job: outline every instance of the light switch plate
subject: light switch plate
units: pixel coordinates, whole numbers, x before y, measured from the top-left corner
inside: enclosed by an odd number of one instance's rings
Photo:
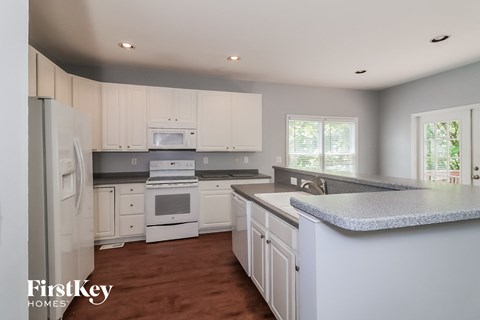
[[[292,178],[291,176],[290,181],[292,185],[297,185],[297,180],[298,182],[297,178],[293,177]]]
[[[245,164],[249,162],[249,160],[248,156],[245,156],[244,158],[244,162]]]
[[[280,156],[276,156],[276,163],[282,163],[282,157]]]
[[[132,159],[131,157],[131,164],[133,165],[137,165],[137,158],[133,157]]]
[[[208,157],[203,157],[203,162],[204,164],[208,164]]]

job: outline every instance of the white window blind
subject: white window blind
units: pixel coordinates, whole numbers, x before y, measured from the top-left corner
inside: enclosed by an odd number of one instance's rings
[[[287,115],[287,130],[288,144],[287,165],[295,167],[350,172],[356,172],[357,168],[357,148],[356,144],[357,118],[332,118],[305,116],[299,116]]]

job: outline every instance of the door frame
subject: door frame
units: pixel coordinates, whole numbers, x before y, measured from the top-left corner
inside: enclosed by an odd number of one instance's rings
[[[422,131],[420,131],[420,118],[428,116],[436,116],[449,113],[469,111],[470,113],[470,143],[472,146],[474,142],[474,132],[479,132],[480,124],[473,123],[473,118],[472,116],[473,110],[480,110],[480,103],[476,103],[467,105],[447,108],[411,114],[411,179],[418,179],[419,168],[419,164],[418,157],[420,153],[420,146],[418,142],[418,138],[422,135]],[[473,157],[474,153],[471,147],[470,149],[469,156],[473,164]]]

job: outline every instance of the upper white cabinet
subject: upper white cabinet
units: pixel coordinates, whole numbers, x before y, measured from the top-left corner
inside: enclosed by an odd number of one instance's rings
[[[55,65],[55,72],[54,70],[55,78],[55,86],[54,84],[55,92],[55,100],[56,100],[67,106],[72,106],[72,76],[61,69]]]
[[[72,79],[72,104],[74,108],[90,116],[92,128],[92,150],[102,150],[102,94],[101,83],[81,77],[73,76]]]
[[[258,94],[251,94],[210,91],[200,91],[198,94],[198,130],[197,151],[262,151],[262,97]]]
[[[116,151],[147,151],[146,138],[146,87],[140,86],[103,83],[102,86],[102,149]]]
[[[40,53],[38,51],[36,55],[37,69],[37,96],[42,97],[55,98],[55,64]]]
[[[156,87],[147,87],[147,111],[148,127],[163,128],[197,128],[197,91],[193,90]]]
[[[232,93],[232,144],[234,149],[238,151],[262,151],[262,96],[259,94]]]
[[[51,61],[32,47],[29,46],[28,58],[29,64],[29,96],[36,96],[48,98],[52,98],[67,106],[72,106],[72,76],[57,66]]]
[[[29,46],[28,51],[28,95],[34,97],[32,96],[37,96],[37,52],[33,47]]]

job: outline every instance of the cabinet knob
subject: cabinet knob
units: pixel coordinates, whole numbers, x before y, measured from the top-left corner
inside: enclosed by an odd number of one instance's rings
[[[113,190],[110,190],[110,193],[113,193]]]
[[[272,242],[269,240],[267,240],[266,243],[269,244]]]
[[[230,147],[226,147],[227,151],[229,148]]]
[[[130,204],[130,207],[133,207],[133,204]]]
[[[130,146],[127,146],[127,148],[130,148]]]
[[[261,240],[262,239],[266,237],[264,235],[260,235]]]
[[[216,185],[217,189],[219,186],[220,185]]]
[[[133,192],[133,189],[131,187],[130,191]]]
[[[298,271],[300,270],[300,267],[299,266],[295,266],[295,270]]]
[[[130,228],[133,228],[133,225],[130,225]]]
[[[119,146],[120,150],[122,147],[123,146]]]
[[[232,148],[235,149],[235,147]]]
[[[171,121],[171,118],[168,118],[168,121]]]
[[[178,119],[175,119],[175,121],[178,121]]]

